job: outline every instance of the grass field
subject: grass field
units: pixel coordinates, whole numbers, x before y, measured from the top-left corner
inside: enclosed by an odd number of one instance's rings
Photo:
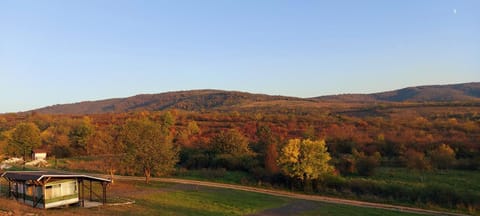
[[[266,209],[284,205],[290,201],[274,197],[235,191],[225,192],[226,190],[217,189],[201,190],[195,189],[183,190],[171,190],[171,185],[156,183],[149,185],[143,185],[137,182],[130,182],[138,189],[130,191],[134,196],[127,193],[116,194],[115,189],[109,200],[115,202],[125,197],[137,200],[137,204],[133,207],[119,209],[123,210],[118,213],[116,209],[106,208],[105,212],[113,211],[112,215],[145,212],[167,215],[171,214],[190,215],[200,212],[206,212],[206,215],[242,215],[260,211]],[[417,188],[429,185],[433,185],[450,188],[456,191],[474,193],[480,195],[480,173],[474,172],[454,170],[442,171],[432,171],[421,173],[415,172],[402,168],[381,167],[377,169],[375,175],[369,177],[353,176],[348,176],[344,179],[363,179],[385,185],[402,185],[406,188]],[[175,177],[180,178],[236,184],[258,185],[247,172],[234,172],[221,169],[216,170],[204,169],[202,170],[177,170]],[[355,195],[351,193],[332,193],[328,195],[377,202],[383,202],[444,211],[465,212],[476,214],[475,210],[470,210],[463,206],[448,208],[429,203],[422,203],[398,200],[387,197],[377,197],[369,195]],[[323,215],[328,215],[329,208],[335,212],[343,212],[347,215],[350,210],[359,208],[354,207],[333,205],[323,205],[318,211]],[[146,193],[141,194],[137,192],[146,190],[166,190],[156,193]],[[365,209],[360,212],[379,211],[379,210]],[[230,200],[224,197],[232,197],[239,198]],[[81,159],[74,162],[93,160]],[[249,202],[256,199],[260,203]],[[198,208],[198,206],[207,206],[204,208]],[[386,211],[393,214],[397,212]],[[313,211],[313,216],[317,212]],[[180,205],[174,203],[182,203]]]
[[[355,215],[364,216],[362,215],[369,216],[413,216],[418,214],[399,212],[377,209],[362,208],[344,205],[328,204],[323,204],[315,210],[308,211],[301,214],[303,216],[319,216],[317,215],[326,216],[346,215],[357,216]]]
[[[455,188],[455,190],[480,193],[480,172],[458,170],[436,171],[431,171],[420,173],[403,168],[381,167],[376,170],[375,175],[369,177],[357,176],[348,176],[347,179],[356,179],[360,178],[391,183],[396,183],[406,185],[424,185],[433,184]],[[179,171],[174,177],[197,180],[204,180],[225,183],[242,184],[242,179],[247,181],[252,185],[251,178],[247,172],[234,171],[214,170],[205,169],[201,170],[197,170]]]
[[[230,215],[245,215],[257,212],[262,210],[279,206],[287,202],[287,200],[285,199],[258,194],[226,190],[214,189],[216,190],[201,191],[180,191],[170,192],[163,194],[150,194],[139,197],[138,203],[143,209],[142,214],[145,215]]]
[[[480,193],[480,184],[478,184],[480,181],[480,172],[470,171],[455,170],[441,171],[430,171],[421,173],[417,172],[411,171],[405,168],[397,168],[384,167],[377,169],[375,175],[367,178],[374,180],[382,181],[399,183],[401,184],[418,185],[435,184],[445,186],[452,187],[460,191],[469,191],[473,192]],[[362,177],[350,177],[353,178],[364,178]]]
[[[248,215],[257,213],[267,209],[284,208],[290,204],[302,201],[255,193],[188,185],[152,182],[151,184],[147,185],[142,182],[130,181],[117,181],[109,190],[109,199],[117,201],[121,198],[125,200],[135,200],[136,203],[132,205],[116,206],[108,206],[88,209],[73,207],[62,209],[53,209],[45,211],[31,208],[11,200],[0,198],[0,211],[8,212],[12,212],[16,215],[23,215],[30,213],[41,215],[180,215],[186,216],[193,215],[197,216],[206,215],[218,216],[223,215]],[[329,204],[314,202],[314,205],[308,209],[303,209],[295,215],[394,215],[402,216],[411,214],[390,211]]]

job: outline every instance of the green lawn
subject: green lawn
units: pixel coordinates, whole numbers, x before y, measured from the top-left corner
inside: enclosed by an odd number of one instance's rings
[[[142,198],[139,202],[151,212],[145,212],[145,215],[151,215],[155,214],[160,215],[244,215],[254,213],[265,209],[279,206],[287,202],[285,198],[280,198],[258,194],[226,190],[214,190],[210,191],[179,191],[156,195],[149,195]]]
[[[109,189],[109,199],[125,198],[122,200],[135,200],[136,204],[121,206],[110,206],[88,209],[74,207],[65,209],[52,209],[45,211],[23,208],[17,207],[18,213],[23,214],[41,212],[46,215],[164,215],[197,216],[244,215],[261,212],[264,210],[281,207],[284,208],[289,205],[295,205],[299,200],[248,192],[197,186],[168,183],[152,182],[148,185],[140,181],[116,181],[118,182]],[[402,215],[408,216],[412,214],[384,210],[329,204],[318,202],[314,202],[313,206],[303,210],[298,214],[305,215]],[[10,205],[0,206],[8,210]],[[93,188],[99,190],[98,186]]]
[[[264,210],[284,206],[296,200],[249,192],[203,187],[186,186],[153,182],[152,184],[136,183],[136,187],[142,190],[151,191],[148,193],[143,193],[129,197],[136,200],[136,204],[131,207],[121,208],[107,208],[105,213],[113,215],[169,215],[198,216],[243,215],[247,215],[260,212]],[[318,202],[311,211],[307,209],[304,215],[382,215],[403,216],[416,215],[406,213],[366,208],[329,204]]]
[[[416,216],[420,214],[416,214],[403,212],[392,211],[380,209],[364,208],[345,205],[331,204],[323,204],[315,210],[305,212],[301,215],[306,216],[319,216],[317,215],[326,216],[335,216],[339,215],[358,216]]]
[[[382,181],[399,183],[403,184],[418,185],[434,184],[451,187],[461,191],[472,191],[480,194],[480,184],[478,184],[480,181],[480,172],[472,171],[453,170],[441,171],[430,171],[421,173],[419,172],[411,171],[405,168],[397,168],[384,167],[377,169],[375,175],[368,177],[370,179]],[[361,178],[359,177],[350,177],[353,178]]]
[[[188,189],[169,189],[173,185],[153,182],[150,186],[139,182],[132,183],[136,188],[147,192],[126,197],[136,200],[136,204],[129,207],[109,207],[101,210],[101,214],[114,215],[153,215],[244,215],[288,204],[292,200],[259,194],[221,189],[205,188],[196,190]],[[413,172],[404,168],[397,168],[383,167],[378,169],[375,175],[370,177],[348,176],[347,179],[359,179],[363,178],[384,184],[391,184],[404,185],[407,189],[411,186],[423,186],[433,184],[452,188],[456,191],[468,191],[480,195],[480,172],[474,172],[454,170],[444,171],[432,171],[423,173]],[[238,184],[247,182],[252,183],[248,173],[242,172],[234,172],[222,170],[184,170],[177,173],[175,177]],[[319,207],[306,213],[307,215],[411,215],[392,211],[319,203]],[[427,208],[445,210],[429,204],[405,202],[410,205]],[[359,199],[382,201],[378,198],[367,195]],[[404,203],[398,200],[384,199],[389,203]],[[457,210],[467,212],[466,208]],[[345,195],[351,198],[350,194]],[[122,200],[120,195],[118,200]]]
[[[265,209],[278,207],[288,203],[290,199],[254,193],[224,189],[177,185],[152,182],[153,184],[147,186],[141,183],[136,186],[139,190],[147,191],[139,194],[134,194],[128,198],[136,200],[136,204],[129,208],[107,208],[105,213],[113,215],[206,215],[246,215],[264,210]]]

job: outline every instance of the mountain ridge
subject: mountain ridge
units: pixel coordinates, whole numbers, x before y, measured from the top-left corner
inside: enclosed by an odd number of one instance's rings
[[[296,107],[298,103],[302,106],[318,106],[319,103],[328,102],[340,102],[345,103],[364,102],[443,102],[466,101],[480,101],[480,82],[472,82],[459,84],[419,86],[413,87],[409,87],[396,90],[369,94],[350,94],[332,95],[308,98],[291,97],[287,96],[247,93],[248,92],[207,89],[198,90],[176,91],[153,94],[141,94],[124,98],[116,98],[93,101],[86,101],[68,104],[59,104],[28,111],[33,112],[49,114],[85,114],[116,113],[136,111],[156,111],[170,109],[177,109],[191,111],[218,110],[227,110],[241,107],[270,106],[274,107],[290,105]]]
[[[396,102],[448,102],[457,101],[480,100],[480,82],[471,82],[469,83],[452,84],[442,85],[429,85],[410,87],[390,91],[368,94],[345,94],[314,97],[314,99],[321,100],[348,101],[348,102],[359,101],[373,101]]]

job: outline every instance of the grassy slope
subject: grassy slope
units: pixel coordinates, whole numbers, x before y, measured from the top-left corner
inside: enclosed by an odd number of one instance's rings
[[[422,173],[411,171],[407,169],[403,168],[388,168],[379,168],[375,174],[368,179],[371,179],[381,181],[401,183],[403,184],[418,185],[435,184],[444,186],[453,187],[457,190],[464,191],[469,191],[477,193],[480,193],[480,184],[477,183],[480,182],[480,172],[470,171],[453,170],[443,171],[430,171]],[[351,177],[354,178],[361,178],[359,177]]]
[[[145,215],[231,215],[244,215],[254,213],[264,209],[276,207],[286,203],[286,199],[257,194],[227,190],[215,190],[214,192],[210,191],[177,191],[164,194],[152,194],[141,197],[138,201],[139,205],[149,210],[141,212]]]
[[[363,208],[356,207],[344,205],[328,204],[322,204],[322,206],[314,210],[305,212],[305,213],[301,215],[308,216],[315,216],[319,215],[326,216],[349,215],[361,216],[365,215],[366,216],[408,216],[419,215],[417,214],[401,212],[397,212],[379,209]]]
[[[41,215],[187,215],[246,215],[259,212],[266,209],[279,207],[285,205],[295,200],[254,193],[224,189],[220,189],[160,183],[155,182],[149,185],[137,182],[128,182],[118,181],[115,185],[110,188],[109,198],[115,199],[119,196],[135,200],[136,204],[132,205],[118,206],[110,206],[97,208],[87,209],[73,207],[65,209],[54,209],[46,211],[31,208],[11,200],[0,198],[0,211],[12,211],[16,214],[22,215],[29,213],[33,213]],[[411,215],[403,213],[381,210],[340,205],[325,204],[318,202],[318,205],[306,212],[306,215],[353,215],[393,215]]]
[[[404,168],[396,168],[384,167],[378,169],[375,175],[367,178],[359,176],[350,176],[346,178],[364,178],[373,181],[396,184],[417,186],[434,185],[451,188],[456,191],[468,191],[471,193],[480,194],[480,185],[475,183],[480,182],[480,173],[475,172],[454,170],[444,171],[433,171],[421,173],[410,171]],[[257,182],[252,180],[248,173],[242,172],[234,172],[222,170],[179,170],[175,177],[188,179],[201,180],[234,184],[242,184],[257,185]],[[369,201],[404,205],[444,211],[458,211],[467,212],[466,209],[455,210],[442,208],[431,204],[413,203],[405,203],[405,201],[393,200],[384,200],[377,197],[367,196],[358,197],[353,195],[349,195],[329,194],[335,196],[339,196],[352,199],[359,199]],[[87,162],[92,160],[76,159],[75,162]],[[267,185],[262,184],[262,186],[271,187]]]
[[[453,187],[457,190],[464,191],[470,191],[480,193],[480,172],[457,170],[430,171],[421,173],[409,170],[405,168],[382,167],[377,169],[374,175],[369,177],[357,176],[348,176],[347,179],[363,178],[378,181],[382,181],[390,183],[397,183],[411,185],[420,185],[435,184],[444,186]],[[224,183],[240,184],[243,178],[251,181],[251,177],[246,172],[234,171],[210,170],[203,169],[205,170],[191,170],[179,172],[174,177],[180,178],[198,180],[205,180]]]
[[[394,184],[410,186],[418,186],[422,187],[432,185],[448,188],[461,193],[467,192],[480,195],[480,173],[478,172],[455,170],[431,171],[420,173],[403,168],[380,167],[376,172],[375,175],[370,177],[356,176],[348,176],[347,179],[364,179],[375,182],[390,184]],[[250,179],[248,173],[240,172],[232,172],[228,171],[223,173],[215,170],[192,170],[179,173],[176,177],[188,179],[202,180],[226,183],[241,184],[242,179]],[[467,209],[463,206],[457,206],[457,209],[453,209],[442,207],[429,203],[414,203],[400,200],[384,199],[368,195],[356,196],[352,194],[341,194],[335,193],[328,195],[332,196],[343,197],[349,199],[358,199],[367,201],[385,203],[402,205],[451,212],[474,213],[469,209]],[[263,184],[263,186],[269,186]]]

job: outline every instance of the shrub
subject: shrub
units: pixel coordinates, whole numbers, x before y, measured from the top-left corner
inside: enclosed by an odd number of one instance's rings
[[[338,193],[352,193],[358,196],[366,197],[367,196],[374,196],[383,199],[392,199],[403,202],[414,203],[432,204],[447,208],[463,208],[471,212],[474,211],[480,207],[480,195],[470,192],[458,191],[451,187],[443,185],[431,184],[424,186],[406,185],[366,179],[352,179],[348,180],[344,178],[336,176],[327,176],[317,183],[322,186],[319,191],[335,191]]]
[[[355,151],[354,152],[356,168],[358,174],[364,176],[371,176],[374,174],[375,170],[380,164],[380,160],[381,158],[380,153],[376,152],[375,154],[370,156],[366,156],[363,152],[359,153]]]
[[[183,166],[189,169],[193,169],[206,168],[210,166],[210,160],[208,156],[204,154],[193,154],[195,155],[190,155],[183,164]]]
[[[346,155],[342,155],[336,162],[336,167],[341,174],[344,175],[353,174],[355,171],[355,161],[354,157],[350,154],[344,154]]]
[[[319,182],[320,184],[318,185],[322,188],[318,188],[321,189],[328,188],[336,190],[337,192],[341,192],[345,190],[344,189],[348,188],[348,181],[344,178],[340,176],[328,175],[327,175]]]

